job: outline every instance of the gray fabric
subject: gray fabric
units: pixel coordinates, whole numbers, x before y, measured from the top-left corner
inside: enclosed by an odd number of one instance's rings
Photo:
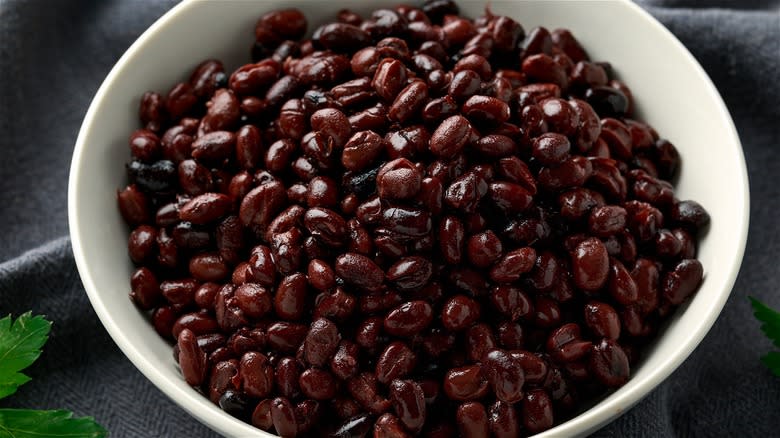
[[[0,0],[0,273],[0,314],[18,314],[28,310],[48,315],[56,324],[41,359],[28,371],[34,380],[0,406],[73,409],[78,415],[93,415],[116,436],[216,436],[169,401],[132,366],[107,335],[89,304],[75,269],[67,236],[66,189],[69,162],[79,125],[91,98],[112,65],[139,34],[176,2],[168,0]],[[726,100],[742,137],[751,180],[751,230],[745,260],[736,287],[720,318],[701,345],[675,373],[638,406],[594,435],[600,437],[647,436],[777,436],[780,424],[780,379],[773,377],[759,362],[759,355],[770,348],[752,317],[746,297],[750,293],[780,309],[780,296],[775,292],[780,276],[776,261],[780,253],[780,235],[776,220],[780,199],[778,144],[780,120],[780,3],[776,0],[654,0],[642,4],[680,38],[709,73]]]

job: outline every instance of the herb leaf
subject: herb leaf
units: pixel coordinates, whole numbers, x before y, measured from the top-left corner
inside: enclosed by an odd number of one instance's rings
[[[761,358],[762,363],[770,369],[776,376],[780,377],[780,352],[770,352]]]
[[[780,314],[754,298],[750,297],[751,303],[753,307],[755,316],[759,321],[763,322],[761,328],[768,338],[773,341],[775,346],[780,347]]]
[[[0,399],[16,392],[17,388],[31,379],[19,372],[29,366],[38,358],[41,353],[40,349],[46,341],[52,324],[41,316],[31,316],[30,311],[18,317],[14,322],[10,315],[0,320]],[[0,427],[0,438],[3,431]]]
[[[770,308],[754,298],[749,297],[753,308],[755,317],[763,323],[761,327],[762,330],[775,346],[780,347],[780,313]],[[775,375],[780,377],[780,352],[774,351],[762,356],[761,360]]]
[[[39,438],[43,437],[58,438],[101,438],[107,436],[107,432],[90,417],[73,418],[72,412],[61,410],[35,410],[13,409],[0,409],[0,438]]]

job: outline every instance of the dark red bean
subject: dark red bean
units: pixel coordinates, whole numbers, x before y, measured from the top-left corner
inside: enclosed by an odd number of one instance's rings
[[[244,198],[241,203],[239,211],[239,218],[244,226],[254,230],[260,231],[267,226],[284,205],[286,201],[286,191],[281,183],[273,181],[252,189]]]
[[[606,282],[609,272],[609,261],[607,251],[604,245],[600,240],[593,238],[589,238],[578,244],[572,256],[572,272],[575,283],[579,288],[588,291],[594,291],[600,289]]]
[[[603,384],[609,387],[615,387],[622,386],[629,379],[630,370],[627,355],[616,341],[605,339],[592,347],[589,360],[589,368],[592,374]]]
[[[533,269],[536,259],[536,253],[534,249],[530,247],[524,247],[506,253],[491,269],[489,274],[491,279],[498,283],[510,283],[518,280],[520,276],[531,271]]]
[[[142,97],[139,107],[139,118],[142,124],[147,129],[154,132],[159,132],[167,117],[164,103],[164,99],[160,94],[152,92],[146,92]]]
[[[504,135],[498,135],[493,134],[480,138],[472,147],[484,155],[496,158],[506,157],[512,154],[516,151],[517,147],[515,143],[511,138]]]
[[[319,207],[315,207],[306,211],[303,219],[304,227],[313,235],[329,246],[341,246],[348,232],[346,223],[342,217],[332,210]]]
[[[503,350],[495,349],[487,354],[483,360],[483,368],[489,382],[497,398],[502,401],[509,403],[515,403],[522,399],[523,395],[524,375],[522,367],[519,361]]]
[[[272,254],[270,248],[263,245],[255,247],[252,251],[252,255],[249,260],[249,267],[247,271],[247,274],[252,280],[265,286],[270,286],[274,285],[276,275],[276,271],[273,262]]]
[[[538,53],[525,58],[522,63],[522,72],[530,79],[536,82],[552,83],[557,85],[562,88],[566,88],[568,84],[568,79],[565,70],[548,55],[543,53]]]
[[[195,387],[200,386],[204,381],[208,371],[206,354],[197,343],[197,339],[194,333],[188,329],[184,329],[177,337],[177,345],[179,348],[178,362],[183,376],[188,384]]]
[[[496,340],[490,327],[486,324],[478,324],[469,328],[466,333],[466,350],[469,361],[480,362],[486,354],[497,346]]]
[[[617,117],[625,115],[628,111],[629,107],[629,98],[621,91],[612,87],[604,85],[595,85],[587,89],[584,96],[586,100],[601,117]]]
[[[203,311],[195,313],[187,313],[179,317],[173,325],[171,332],[174,338],[178,338],[183,329],[191,330],[197,336],[211,334],[219,330],[219,326],[212,316]]]
[[[295,352],[303,342],[308,332],[308,328],[306,325],[284,322],[277,322],[267,327],[268,345],[274,349],[283,352]]]
[[[585,322],[590,331],[597,337],[616,340],[620,337],[620,320],[618,315],[614,308],[608,304],[602,302],[592,301],[585,306],[584,310]]]
[[[389,281],[393,282],[398,289],[402,290],[416,290],[421,288],[427,284],[433,273],[432,265],[426,258],[416,256],[402,258],[387,269],[386,277]]]
[[[187,114],[197,102],[197,96],[195,95],[191,85],[187,83],[179,83],[170,90],[164,101],[167,114],[169,114],[172,119],[178,119]]]
[[[229,273],[229,269],[220,255],[213,253],[203,253],[192,257],[189,263],[189,270],[191,275],[195,278],[201,281],[209,281],[214,282],[224,279]]]
[[[497,171],[497,175],[510,182],[518,184],[524,187],[531,195],[535,195],[537,190],[535,179],[528,167],[523,161],[516,157],[508,157],[498,160]]]
[[[681,249],[679,253],[680,258],[685,259],[693,259],[696,255],[696,245],[694,240],[690,233],[683,229],[678,228],[671,231],[675,237],[681,244]]]
[[[446,118],[456,115],[458,110],[458,104],[448,95],[443,97],[430,100],[425,106],[422,111],[422,118],[427,123],[436,123],[440,122]]]
[[[372,373],[364,372],[353,378],[347,382],[347,387],[349,392],[356,401],[364,408],[374,414],[378,415],[391,409],[391,401],[381,396],[377,392],[377,376]]]
[[[475,172],[466,172],[452,182],[445,192],[445,202],[453,208],[461,210],[465,212],[474,212],[480,200],[488,193],[489,185],[483,176]]]
[[[204,283],[198,287],[194,293],[194,301],[197,306],[202,309],[208,309],[213,308],[215,301],[216,296],[221,286],[216,283]]]
[[[307,362],[314,366],[322,366],[328,362],[335,353],[338,348],[340,340],[340,335],[336,326],[330,321],[324,318],[321,318],[314,321],[311,325],[306,337],[304,345],[304,356]]]
[[[282,357],[276,365],[274,375],[276,388],[282,396],[290,399],[294,399],[300,395],[299,377],[302,371],[302,367],[297,360],[291,357]]]
[[[262,92],[276,80],[280,72],[280,63],[267,59],[256,64],[247,64],[239,68],[232,73],[228,81],[229,88],[234,92],[241,96],[248,95],[262,95]]]
[[[271,414],[271,399],[263,399],[258,403],[253,412],[251,418],[251,424],[263,430],[269,430],[273,426],[273,422]]]
[[[537,433],[549,429],[553,424],[553,405],[549,395],[543,389],[535,389],[526,393],[524,399],[521,404],[521,414],[524,428],[531,433]]]
[[[254,125],[245,125],[238,130],[236,134],[236,161],[243,169],[255,169],[260,163],[263,156],[262,144],[260,131]]]
[[[555,97],[541,100],[539,105],[543,113],[544,119],[548,126],[549,130],[560,133],[566,136],[572,136],[576,135],[580,124],[578,112],[575,111],[568,101]]]
[[[451,264],[458,264],[461,260],[465,242],[465,228],[462,222],[454,216],[447,216],[441,223],[439,230],[439,234],[440,250],[445,260]]]
[[[403,378],[411,372],[416,364],[416,355],[404,342],[396,341],[389,344],[379,356],[376,363],[376,377],[379,382],[384,384],[388,384],[395,379]]]
[[[352,315],[356,306],[356,301],[355,297],[347,293],[340,287],[336,287],[333,293],[325,293],[321,295],[322,299],[318,300],[313,315],[316,319],[322,317],[331,319],[341,323]]]
[[[377,187],[378,193],[381,199],[390,199],[394,200],[411,198],[415,196],[420,189],[422,178],[422,174],[414,165],[414,164],[405,158],[399,158],[388,163],[381,167],[377,175]]]
[[[479,399],[485,396],[489,389],[488,383],[483,373],[481,365],[471,365],[462,367],[451,369],[445,374],[442,388],[449,399],[462,401]]]
[[[300,225],[304,216],[306,210],[302,207],[298,205],[291,205],[272,220],[265,232],[265,239],[268,241],[272,241],[275,235],[287,232]]]
[[[310,261],[307,272],[307,278],[309,283],[315,288],[322,291],[328,290],[336,286],[335,273],[331,267],[323,261],[318,259],[315,259]]]
[[[335,147],[341,147],[345,145],[351,136],[351,128],[347,116],[339,110],[334,108],[323,108],[313,113],[310,119],[311,130],[320,131],[332,138]]]
[[[373,131],[362,131],[353,135],[346,144],[342,153],[341,161],[345,168],[353,171],[357,171],[367,168],[378,157],[385,148],[385,140]]]
[[[588,160],[583,157],[575,156],[562,161],[564,162],[555,168],[545,167],[540,170],[538,177],[538,182],[541,186],[553,191],[582,186],[594,172],[593,164]],[[622,192],[617,192],[618,196]]]
[[[548,352],[554,360],[560,363],[568,363],[579,360],[589,352],[591,346],[590,342],[580,340],[580,329],[578,325],[573,323],[568,323],[552,331],[549,336],[546,344]]]
[[[610,261],[610,270],[608,284],[608,289],[612,297],[621,304],[626,305],[633,304],[638,298],[638,290],[637,285],[632,276],[620,261],[613,258]]]
[[[499,259],[503,250],[502,244],[499,238],[491,231],[487,231],[470,236],[467,242],[467,254],[470,261],[473,265],[481,268],[485,268],[489,266]]]
[[[494,97],[476,95],[469,98],[464,103],[461,108],[463,114],[471,121],[478,125],[482,125],[497,126],[507,121],[510,116],[510,108],[506,103]]]
[[[710,222],[710,217],[709,215],[700,204],[695,201],[687,200],[689,201],[681,201],[676,203],[672,206],[670,216],[672,220],[681,226],[695,232],[704,227]]]
[[[534,321],[536,325],[545,328],[551,328],[559,325],[561,318],[561,310],[557,303],[551,299],[543,296],[541,296],[536,298],[534,305],[535,314]]]
[[[131,259],[134,263],[139,264],[152,259],[156,255],[157,249],[157,229],[151,226],[143,225],[133,230],[128,239],[128,252]]]
[[[124,189],[117,192],[117,199],[120,212],[125,222],[132,226],[140,225],[151,222],[151,216],[148,201],[146,196],[134,183]]]
[[[537,354],[521,350],[516,350],[509,352],[513,357],[520,362],[524,372],[524,377],[526,382],[532,384],[538,384],[543,382],[547,376],[548,367],[546,362]]]
[[[272,392],[274,381],[274,369],[269,362],[267,357],[260,353],[254,352],[247,352],[242,356],[239,366],[239,372],[242,378],[242,387],[244,392],[251,397],[262,398],[267,396]]]
[[[371,36],[358,26],[344,23],[331,23],[322,26],[315,30],[312,39],[326,49],[339,52],[350,53],[367,46],[371,40]]]
[[[278,397],[272,400],[270,409],[273,425],[279,435],[284,438],[293,438],[297,435],[298,431],[294,408],[291,402],[286,398]]]
[[[323,409],[323,404],[318,401],[309,399],[310,400],[305,400],[298,403],[295,408],[295,414],[299,433],[307,433],[317,424],[321,421],[321,418]]]
[[[452,79],[448,87],[448,93],[452,98],[458,102],[462,102],[474,95],[479,91],[482,82],[479,74],[471,70],[461,70],[453,75]]]
[[[638,294],[636,302],[639,311],[643,314],[647,314],[654,310],[658,307],[659,300],[660,276],[659,269],[651,259],[641,258],[636,261],[634,268],[631,272],[631,276],[635,282]]]
[[[304,316],[307,292],[307,283],[306,276],[300,272],[284,277],[277,287],[273,306],[276,314],[279,318],[292,321],[299,320]]]
[[[478,302],[464,295],[456,295],[448,300],[444,305],[441,316],[442,323],[448,330],[459,331],[466,329],[477,321],[480,315],[480,306]]]
[[[694,259],[684,259],[675,265],[673,269],[665,274],[662,283],[662,288],[663,296],[670,302],[675,305],[681,304],[697,290],[702,281],[703,272],[703,268],[700,262]]]
[[[499,400],[490,406],[488,413],[489,415],[488,420],[491,433],[497,438],[509,438],[518,437],[520,428],[519,421],[517,412],[512,404]]]
[[[562,163],[568,156],[570,148],[569,140],[564,135],[553,133],[546,133],[534,139],[532,150],[532,156],[544,165],[556,165]]]
[[[373,437],[378,438],[407,438],[411,436],[404,429],[398,418],[389,413],[385,413],[376,420],[373,431]]]
[[[328,51],[322,52],[314,52],[297,61],[290,69],[289,74],[294,75],[303,85],[320,85],[331,84],[343,78],[349,69],[349,62],[348,58],[340,54],[335,54]]]
[[[327,400],[331,399],[335,396],[338,389],[337,383],[332,374],[324,370],[316,368],[310,368],[301,373],[299,380],[299,385],[302,393],[307,397],[316,400]]]
[[[154,161],[160,155],[160,139],[155,133],[147,129],[141,129],[132,133],[129,139],[129,144],[133,157],[141,161],[149,163]]]
[[[330,362],[330,369],[336,377],[342,380],[347,380],[356,375],[359,370],[359,363],[358,359],[359,351],[358,345],[349,341],[341,341],[335,353]]]
[[[422,178],[420,189],[417,196],[418,201],[434,215],[440,214],[443,208],[443,185],[440,179],[435,177]]]
[[[374,261],[367,257],[360,254],[352,253],[347,253],[337,257],[335,265],[335,271],[339,277],[356,286],[370,290],[375,290],[384,282],[384,274]]]
[[[599,237],[607,237],[622,231],[626,225],[627,212],[624,208],[617,206],[599,206],[592,209],[588,219],[588,229],[590,233]]]
[[[533,195],[520,185],[507,182],[494,182],[489,184],[488,192],[488,196],[494,204],[502,210],[508,213],[518,213],[530,207],[533,201]]]
[[[393,336],[410,337],[422,332],[433,320],[433,311],[431,305],[424,301],[412,301],[405,303],[389,312],[385,318],[383,323],[385,332]]]
[[[430,213],[426,211],[412,208],[398,206],[392,207],[382,210],[381,223],[383,227],[390,231],[409,238],[413,238],[422,237],[430,233],[432,226],[432,219]]]
[[[532,312],[533,306],[527,294],[517,287],[508,286],[498,286],[491,292],[490,297],[491,302],[497,311],[508,317],[513,321],[529,316]]]
[[[424,394],[422,388],[415,381],[395,379],[390,383],[390,398],[393,404],[396,415],[406,429],[415,434],[420,433],[425,422],[426,414],[426,410]]]
[[[377,67],[376,72],[373,77],[372,84],[378,96],[388,102],[394,101],[404,87],[407,77],[407,69],[400,61],[389,58],[381,60]]]
[[[457,154],[463,149],[467,142],[472,128],[467,119],[461,116],[453,116],[444,120],[432,134],[430,142],[430,151],[438,156],[451,157]]]
[[[467,402],[462,404],[457,408],[456,419],[460,436],[467,438],[480,438],[489,436],[490,431],[487,413],[484,405],[478,402]]]
[[[206,224],[215,221],[228,213],[232,205],[230,198],[226,195],[219,193],[205,193],[193,198],[182,206],[179,210],[179,216],[181,220],[190,222],[194,224]]]
[[[425,82],[419,81],[413,81],[402,90],[395,98],[388,111],[388,117],[392,120],[401,123],[403,123],[421,111],[428,98],[428,87]]]

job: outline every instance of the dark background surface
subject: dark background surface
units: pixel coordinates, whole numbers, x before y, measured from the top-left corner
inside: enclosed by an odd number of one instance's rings
[[[76,271],[67,236],[66,191],[70,158],[80,124],[92,97],[107,73],[132,41],[176,2],[143,0],[0,0],[0,263],[0,315],[31,310],[46,315],[56,323],[41,359],[27,371],[34,379],[0,406],[72,409],[79,415],[92,415],[116,436],[216,436],[172,403],[133,367],[102,328],[88,301]],[[737,125],[745,152],[751,184],[751,229],[742,270],[726,307],[710,333],[686,362],[642,403],[594,435],[600,437],[645,436],[777,436],[780,426],[780,381],[761,365],[758,357],[771,348],[753,319],[746,296],[751,294],[780,309],[778,257],[780,248],[777,214],[780,203],[780,158],[777,153],[780,140],[780,2],[756,0],[658,0],[641,3],[684,43],[712,78],[724,98]]]

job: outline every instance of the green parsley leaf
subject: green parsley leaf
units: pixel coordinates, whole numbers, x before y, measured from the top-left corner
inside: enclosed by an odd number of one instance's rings
[[[754,298],[749,297],[753,308],[755,317],[764,324],[760,327],[767,337],[772,341],[775,346],[780,347],[780,313],[770,308]],[[771,352],[761,358],[762,361],[775,375],[780,376],[780,352]]]
[[[780,314],[754,298],[750,297],[754,312],[755,317],[760,321],[764,323],[761,328],[769,339],[772,340],[775,346],[780,347]]]
[[[30,311],[18,317],[16,321],[12,321],[10,315],[0,320],[0,399],[16,392],[17,388],[31,379],[19,372],[29,366],[38,358],[41,353],[40,349],[46,341],[52,324],[41,316],[31,316]]]
[[[761,358],[762,363],[770,369],[776,376],[780,377],[780,352],[771,352]]]
[[[39,438],[43,437],[56,438],[101,438],[107,436],[107,432],[90,417],[73,418],[73,413],[63,410],[42,410],[0,409],[0,438]]]

